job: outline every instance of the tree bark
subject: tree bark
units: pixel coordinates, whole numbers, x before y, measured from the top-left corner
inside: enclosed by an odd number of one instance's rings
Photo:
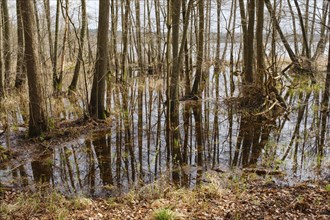
[[[0,27],[0,101],[4,96],[4,88],[3,77],[4,79],[3,72],[3,45],[1,44],[2,40],[2,38],[3,28],[1,24]],[[2,16],[1,3],[0,6],[0,25],[2,22]]]
[[[81,17],[82,20],[79,40],[79,46],[77,58],[74,71],[73,78],[69,87],[69,91],[76,91],[79,75],[80,71],[81,63],[83,60],[83,52],[85,40],[86,26],[87,22],[86,5],[86,0],[81,0],[81,10],[82,8]]]
[[[220,53],[221,35],[221,8],[222,0],[218,0],[220,1],[217,1],[217,30],[216,45],[215,66],[214,71],[216,75],[218,75],[220,70]],[[231,14],[230,17],[231,19]]]
[[[247,50],[246,55],[246,60],[244,60],[244,67],[245,65],[244,76],[245,81],[248,85],[253,83],[253,74],[254,68],[253,70],[254,62],[254,36],[255,16],[255,0],[249,0],[248,7],[248,22],[247,37],[244,42],[244,50]]]
[[[298,44],[298,40],[296,26],[295,15],[292,8],[291,2],[290,1],[292,0],[287,0],[287,2],[290,12],[292,19],[290,20],[292,20],[293,36],[294,40],[294,44],[295,54],[298,54],[299,48]]]
[[[325,87],[324,91],[321,106],[322,104],[321,127],[321,134],[320,143],[318,147],[318,154],[321,156],[325,155],[324,154],[324,149],[326,140],[327,122],[329,120],[327,120],[329,113],[330,109],[329,111],[330,90],[330,37],[328,37],[329,39],[328,58],[327,71],[325,83]],[[328,23],[330,24],[330,19]],[[330,5],[329,8],[330,10]]]
[[[252,84],[253,82],[253,77],[254,51],[253,53],[254,47],[254,26],[255,20],[254,22],[255,16],[255,0],[249,0],[247,4],[248,15],[248,19],[245,12],[245,8],[243,0],[240,0],[239,3],[241,18],[241,22],[243,34],[243,72],[244,76],[243,79],[243,83],[248,84]]]
[[[57,62],[58,44],[58,39],[59,25],[60,7],[60,0],[57,0],[56,11],[55,28],[55,32],[54,47],[52,56],[53,70],[53,88],[55,92],[56,90],[57,86],[58,88],[58,83],[57,66]]]
[[[263,36],[264,14],[264,0],[258,0],[257,3],[257,18],[256,33],[257,61],[257,74],[255,78],[256,85],[258,85],[262,90],[263,86],[263,83],[265,71],[264,59],[264,55]]]
[[[4,64],[4,81],[5,79],[4,86],[7,90],[8,89],[10,84],[11,70],[11,43],[10,45],[11,37],[10,24],[8,8],[7,0],[1,0],[2,8],[2,20],[4,28],[3,31],[3,42]]]
[[[119,80],[119,74],[118,76],[119,70],[119,57],[117,54],[117,35],[118,17],[118,7],[116,7],[116,1],[112,0],[111,3],[110,9],[111,11],[111,45],[110,44],[111,50],[111,58],[113,61],[114,69],[116,80],[117,83]]]
[[[127,79],[127,68],[126,61],[127,63],[128,44],[128,34],[129,22],[130,4],[130,0],[125,0],[127,1],[122,1],[122,7],[125,8],[125,12],[123,16],[122,17],[122,44],[123,48],[122,55],[121,64],[122,72],[121,79],[124,83]]]
[[[303,43],[306,55],[306,56],[309,60],[311,58],[310,51],[308,43],[307,34],[303,20],[302,14],[300,9],[299,4],[297,1],[298,0],[294,0],[294,1],[298,14],[300,25],[303,38]],[[305,6],[308,7],[308,5]]]
[[[139,0],[135,0],[135,4],[136,8],[135,12],[136,14],[136,27],[137,43],[137,47],[138,63],[142,74],[144,71],[144,64],[142,54],[142,46],[141,33],[140,10],[140,2]]]
[[[24,35],[23,30],[22,11],[20,1],[17,1],[16,6],[17,26],[17,57],[16,72],[15,87],[16,89],[20,89],[24,84],[26,77],[25,67],[24,62]]]
[[[161,72],[162,66],[162,54],[161,56],[162,51],[162,47],[161,38],[159,37],[156,38],[157,49],[158,53],[157,54],[157,58],[156,69],[158,74],[162,73]],[[157,36],[161,36],[161,29],[160,12],[160,4],[158,0],[154,0],[155,9],[156,27],[156,32]]]
[[[313,61],[315,61],[319,58],[322,53],[324,53],[326,45],[326,21],[328,17],[330,18],[328,15],[329,8],[328,6],[330,3],[329,1],[324,1],[322,8],[323,13],[322,18],[320,30],[320,38],[317,44],[316,51],[314,54],[314,56],[312,58]]]
[[[39,135],[43,132],[48,130],[48,122],[46,114],[46,104],[44,94],[42,90],[42,83],[40,67],[39,68],[40,63],[38,51],[38,43],[37,38],[36,23],[34,15],[33,2],[32,0],[17,0],[21,4],[22,8],[23,25],[24,29],[25,53],[25,62],[27,66],[27,74],[29,90],[29,108],[30,112],[29,127],[29,137],[34,137]]]
[[[69,29],[69,19],[68,10],[69,4],[68,0],[65,0],[65,6],[63,3],[64,0],[60,0],[61,4],[61,9],[65,24],[62,42],[61,54],[60,65],[60,70],[56,78],[56,84],[54,88],[56,94],[62,91],[62,87],[64,71],[65,58],[66,52],[67,41]]]
[[[191,94],[194,95],[199,95],[197,94],[201,92],[200,86],[203,79],[203,70],[202,70],[204,47],[203,45],[204,43],[204,1],[198,1],[199,24],[198,31],[197,57],[196,70],[196,74],[194,83],[192,89]]]
[[[105,114],[105,88],[106,78],[108,63],[108,38],[109,20],[110,4],[110,0],[103,0],[99,2],[99,17],[98,24],[97,47],[97,53],[95,66],[95,70],[93,79],[93,83],[91,96],[89,112],[91,117],[101,119],[105,119],[106,115]]]
[[[176,117],[178,117],[178,108],[177,110],[178,102],[178,86],[180,66],[179,59],[179,41],[180,23],[179,25],[180,20],[181,0],[173,0],[171,1],[172,25],[172,56],[173,60],[171,77],[170,90],[170,101],[171,117],[171,121],[172,121],[176,120]]]
[[[173,152],[173,156],[181,162],[180,146],[181,144],[179,138],[179,133],[178,129],[179,121],[179,114],[178,91],[178,85],[180,72],[179,53],[179,42],[180,22],[181,0],[171,0],[171,6],[172,28],[172,56],[173,60],[171,76],[170,83],[170,90],[169,109],[170,109],[169,113],[170,127],[170,133],[171,139],[170,146],[172,146]]]
[[[54,61],[53,46],[52,33],[51,26],[50,9],[50,5],[49,0],[44,0],[44,5],[45,15],[47,27],[48,40],[49,48],[50,58],[52,62],[52,65],[54,65]]]

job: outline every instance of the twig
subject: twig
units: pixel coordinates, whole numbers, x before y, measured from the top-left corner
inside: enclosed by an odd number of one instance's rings
[[[275,106],[275,105],[279,103],[277,99],[269,108],[262,112],[254,114],[252,115],[257,116],[262,115],[272,110]]]

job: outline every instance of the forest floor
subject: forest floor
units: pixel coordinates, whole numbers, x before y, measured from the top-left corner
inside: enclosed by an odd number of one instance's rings
[[[25,191],[12,188],[0,187],[0,220],[5,219],[106,219],[217,219],[330,219],[330,184],[329,179],[322,181],[312,181],[300,183],[292,186],[275,184],[270,173],[259,177],[258,172],[241,172],[241,176],[230,172],[222,172],[211,170],[205,174],[199,185],[192,189],[176,187],[164,178],[159,179],[153,183],[131,191],[118,197],[96,198],[89,198],[80,196],[72,197],[67,197],[58,193],[40,188],[37,192]],[[71,123],[64,123],[56,125],[57,129],[38,138],[27,140],[23,138],[18,138],[25,146],[33,148],[36,143],[46,148],[58,142],[77,136],[88,133],[92,130],[106,131],[109,127],[110,122],[76,121]],[[15,157],[20,153],[13,150],[11,157]]]
[[[93,199],[83,197],[67,198],[59,193],[41,191],[36,193],[7,190],[1,191],[0,219],[118,219],[242,219],[330,219],[330,187],[329,182],[306,182],[291,186],[279,186],[270,181],[262,179],[250,174],[235,180],[218,173],[210,173],[207,181],[194,189],[180,188],[175,187],[170,184],[164,184],[164,181],[159,181],[128,193],[120,197],[98,198]]]

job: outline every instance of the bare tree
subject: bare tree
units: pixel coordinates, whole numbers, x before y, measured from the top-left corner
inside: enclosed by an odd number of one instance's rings
[[[191,93],[194,95],[196,95],[201,92],[200,84],[204,77],[203,76],[203,68],[202,70],[204,47],[204,1],[198,1],[199,24],[198,32],[197,49],[197,55],[196,74],[194,83],[192,89]]]
[[[135,12],[136,20],[136,41],[137,47],[138,63],[141,70],[141,73],[143,73],[144,69],[144,63],[142,55],[142,47],[141,30],[140,12],[140,2],[139,0],[135,0],[135,4],[136,8]]]
[[[42,90],[42,83],[40,67],[40,63],[38,51],[38,43],[36,33],[37,35],[35,16],[34,18],[33,0],[17,0],[22,8],[22,14],[24,31],[25,51],[25,62],[27,66],[27,74],[29,90],[29,108],[30,112],[29,127],[29,136],[34,137],[39,135],[43,132],[48,130],[48,121],[46,111],[46,104],[44,94]]]
[[[81,16],[81,25],[80,36],[78,40],[79,41],[79,45],[77,58],[74,71],[73,78],[69,87],[69,91],[75,91],[77,86],[78,80],[81,64],[83,60],[83,53],[85,36],[87,24],[86,4],[86,0],[81,0],[81,11],[82,9]]]
[[[329,1],[325,1],[323,2],[322,11],[322,15],[320,27],[320,38],[317,44],[316,50],[312,58],[313,61],[316,61],[320,56],[320,55],[324,53],[326,46],[326,30],[327,30],[326,26],[328,15],[329,9],[328,5],[330,5],[330,3]],[[328,30],[329,32],[329,27]]]
[[[24,60],[24,37],[23,28],[22,11],[20,3],[20,1],[17,1],[16,7],[17,19],[17,58],[16,71],[15,88],[19,89],[20,88],[24,85],[24,82],[26,78],[26,74]]]
[[[93,82],[91,97],[89,109],[90,116],[94,118],[103,119],[106,117],[105,112],[105,91],[106,77],[108,65],[108,38],[109,22],[110,4],[110,0],[99,1],[99,17],[98,24],[97,47],[97,52]]]
[[[303,17],[300,9],[299,4],[297,0],[294,0],[295,5],[298,13],[298,16],[300,24],[302,34],[303,38],[303,42],[304,50],[305,53],[307,58],[309,59],[311,58],[309,46],[308,41],[307,34],[305,26],[303,19]]]
[[[313,83],[317,83],[310,65],[307,66],[307,68],[301,65],[297,56],[293,51],[284,34],[280,26],[272,5],[271,4],[270,0],[264,0],[267,8],[271,16],[271,19],[274,26],[276,30],[280,36],[282,42],[292,62],[289,66],[285,68],[282,72],[284,72],[292,66],[293,66],[293,69],[299,73],[303,73],[301,72],[307,73],[311,78],[311,82]],[[304,41],[306,45],[307,40],[304,40]],[[308,59],[309,64],[310,64],[309,60]]]
[[[329,120],[328,114],[329,116],[329,112],[330,88],[330,36],[328,36],[329,41],[328,44],[329,45],[328,52],[328,57],[327,70],[325,82],[325,86],[322,100],[322,104],[321,127],[321,134],[320,143],[318,149],[318,154],[323,157],[325,148],[324,150],[325,145],[327,126],[329,124],[328,120]],[[330,14],[328,24],[329,24],[328,28],[330,31]],[[330,11],[330,3],[328,7]]]
[[[10,84],[11,70],[11,40],[10,21],[7,0],[1,0],[1,4],[2,14],[1,12],[2,18],[2,23],[4,27],[3,32],[3,39],[2,43],[3,43],[4,63],[4,78],[5,82],[4,83],[4,87],[8,89]]]
[[[60,79],[59,78],[57,71],[57,61],[58,55],[57,57],[58,51],[58,42],[59,28],[60,10],[60,0],[57,0],[56,9],[55,29],[54,45],[54,49],[49,51],[53,51],[53,54],[51,54],[52,65],[53,69],[53,87],[54,91],[56,91],[58,87],[58,83]],[[52,38],[50,37],[51,33],[51,30],[48,30],[49,38]]]
[[[180,149],[179,132],[177,128],[179,124],[179,117],[178,94],[178,84],[180,72],[179,53],[179,42],[180,22],[181,0],[170,0],[171,7],[172,27],[172,54],[173,60],[171,76],[170,87],[170,98],[168,104],[169,104],[170,114],[169,118],[170,120],[172,136],[170,147],[171,145],[176,153],[176,157],[177,155],[180,159],[178,151]]]
[[[258,85],[262,90],[263,86],[263,81],[265,72],[264,55],[263,37],[263,33],[264,27],[263,28],[264,22],[264,0],[258,0],[257,3],[257,18],[256,33],[257,61],[257,73],[255,79],[256,85]]]
[[[241,16],[241,20],[243,35],[243,61],[244,65],[243,68],[244,78],[244,83],[248,84],[252,84],[253,82],[253,77],[254,55],[254,41],[255,9],[255,0],[249,0],[247,4],[248,16],[248,18],[245,12],[245,8],[243,0],[239,0],[239,4]]]
[[[3,28],[1,24],[0,27],[0,101],[4,96],[4,88],[3,77],[4,79],[3,74],[3,49],[2,51],[3,45],[1,44],[2,40],[2,38]],[[1,17],[2,19],[2,7],[0,3],[0,25],[2,20]]]
[[[61,9],[62,15],[64,19],[65,24],[62,42],[61,55],[60,65],[60,69],[55,82],[56,86],[54,87],[55,91],[55,93],[61,92],[62,91],[62,87],[64,71],[65,59],[67,43],[68,36],[69,30],[69,17],[68,13],[69,7],[69,2],[70,1],[66,0],[65,1],[65,6],[63,2],[64,0],[60,0],[61,5]]]

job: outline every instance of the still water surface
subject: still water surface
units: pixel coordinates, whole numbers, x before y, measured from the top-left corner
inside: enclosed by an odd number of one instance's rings
[[[13,160],[0,166],[0,181],[2,185],[14,187],[25,187],[37,189],[36,183],[43,183],[65,194],[84,194],[89,196],[118,195],[124,193],[133,188],[147,184],[165,176],[170,181],[185,187],[193,187],[203,180],[203,175],[209,170],[222,170],[228,172],[233,169],[252,167],[257,169],[278,170],[286,175],[270,177],[279,184],[290,184],[301,181],[321,179],[330,174],[329,143],[330,128],[328,122],[324,131],[320,130],[320,117],[325,113],[329,122],[329,114],[319,110],[322,97],[322,89],[317,88],[312,90],[284,89],[282,94],[292,111],[285,117],[274,114],[264,118],[248,114],[227,97],[228,88],[218,85],[227,85],[223,77],[209,77],[206,90],[199,101],[180,101],[180,134],[181,148],[178,155],[168,148],[166,141],[166,113],[163,80],[152,76],[143,79],[134,80],[126,93],[117,85],[108,90],[107,101],[112,122],[108,130],[87,134],[48,149],[37,150],[32,153],[27,152],[20,160]],[[77,113],[82,104],[71,102],[67,99],[59,99],[56,105],[63,105],[64,110],[53,117],[73,120],[80,116]],[[1,145],[6,146],[6,141],[1,139]],[[20,115],[16,114],[20,121],[24,120]],[[14,141],[10,146],[15,147]],[[237,89],[234,95],[238,95]]]

